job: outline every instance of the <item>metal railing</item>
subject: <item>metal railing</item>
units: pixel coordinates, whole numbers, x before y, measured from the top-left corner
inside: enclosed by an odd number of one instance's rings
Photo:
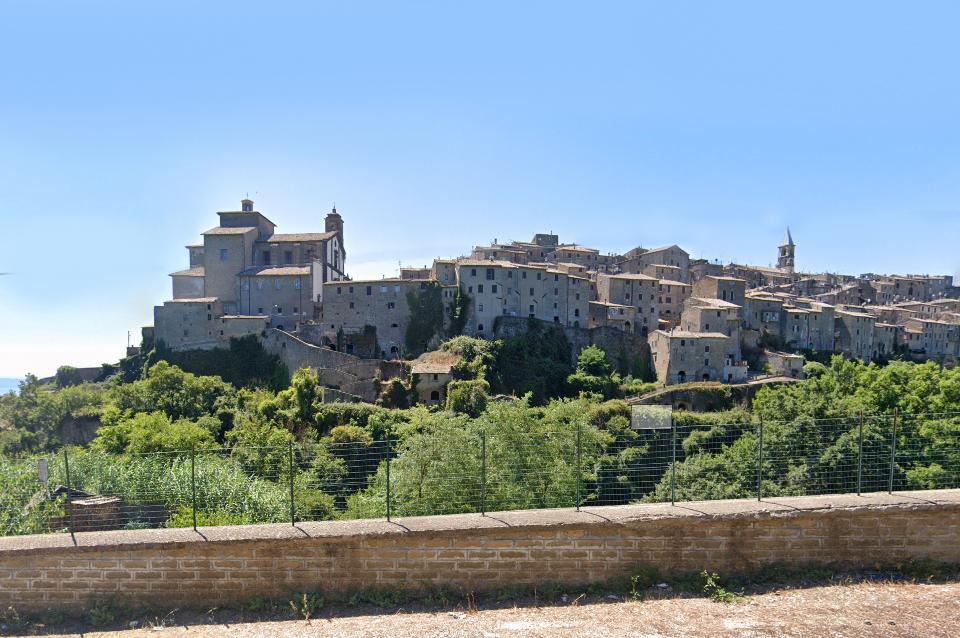
[[[857,415],[843,418],[696,424],[679,412],[666,429],[632,429],[625,423],[598,428],[581,419],[543,431],[476,424],[406,434],[402,440],[372,440],[355,432],[355,440],[322,439],[312,444],[289,442],[284,446],[218,448],[144,454],[113,455],[93,450],[66,449],[46,460],[50,478],[42,484],[36,473],[37,458],[0,459],[0,535],[157,527],[181,527],[356,518],[386,518],[511,510],[739,498],[765,498],[811,494],[854,493],[960,487],[960,413]]]

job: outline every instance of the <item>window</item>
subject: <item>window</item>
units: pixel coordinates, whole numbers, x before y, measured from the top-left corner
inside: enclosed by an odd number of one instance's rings
[[[284,260],[285,264],[292,264],[293,262],[293,251],[291,250],[286,250],[284,253]]]
[[[478,310],[479,312],[483,312],[483,304],[478,304]]]
[[[483,293],[483,286],[482,284],[478,284],[477,288],[477,292],[479,293]]]
[[[530,296],[534,296],[534,288],[530,288],[529,291]]]
[[[705,353],[709,353],[710,351],[710,347],[709,345],[705,345],[704,350]]]
[[[275,278],[274,282],[276,290],[280,290],[282,287],[281,279],[277,278]]]
[[[183,336],[185,337],[189,336],[189,333],[187,329],[186,328],[183,332]]]
[[[400,291],[400,287],[399,285],[395,285],[394,288],[394,293],[399,293]],[[421,289],[423,289],[425,288],[425,284],[421,284]]]
[[[529,306],[529,311],[530,313],[534,313],[535,312],[533,303],[532,305],[531,303]]]
[[[513,278],[513,271],[507,271],[507,278]]]
[[[472,286],[468,286],[468,293],[473,293],[473,288]]]
[[[372,286],[368,285],[367,284],[365,291],[367,296],[371,296],[372,294]]]
[[[399,327],[397,323],[392,323],[391,326],[391,328],[397,328]]]
[[[493,286],[492,284],[492,293],[496,294],[498,291],[498,287],[495,283]]]
[[[262,258],[263,264],[267,265],[271,264],[271,254],[269,250],[266,250],[262,252],[263,257]]]
[[[557,296],[559,295],[559,288],[554,288],[554,295]]]
[[[301,282],[300,278],[297,278],[294,282],[294,288],[298,290],[301,289]]]
[[[355,305],[353,301],[349,302],[349,309],[354,309]]]
[[[554,274],[554,280],[555,282],[559,281],[559,276],[558,274]]]
[[[522,273],[522,278],[525,279],[527,278],[527,273],[528,272],[524,271]]]
[[[262,314],[261,315],[264,313],[264,309],[261,307],[259,307],[258,310],[258,314]]]
[[[395,302],[388,302],[387,304],[387,308],[390,309],[395,309]]]
[[[560,323],[560,319],[559,316],[554,316],[554,323]]]
[[[298,313],[298,307],[293,307],[293,313],[296,314]]]
[[[485,275],[487,280],[494,280],[495,276],[495,272],[493,268],[487,268],[486,271]]]
[[[475,268],[472,268],[470,273],[472,277],[476,277],[476,272],[477,272]]]
[[[436,373],[433,374],[433,379],[434,381],[438,381],[439,377],[440,376]]]
[[[478,324],[478,332],[483,332],[484,328],[483,324]]]
[[[387,293],[388,289],[388,286],[383,285],[381,286],[380,287],[380,293],[383,294]]]
[[[348,292],[351,294],[355,293],[354,292],[354,288],[353,286],[349,286],[348,288]]]
[[[207,316],[207,320],[210,321],[212,320],[212,314],[208,313]]]
[[[578,308],[577,307],[574,311],[574,315],[575,317],[579,317],[580,315],[580,309]]]
[[[541,280],[542,274],[541,272],[537,272],[537,280]]]
[[[558,308],[558,303],[556,302],[553,303],[553,308],[556,309]]]
[[[282,314],[282,307],[278,306],[276,306],[276,314]]]
[[[575,295],[575,300],[579,301],[580,299],[580,295],[581,294],[577,293]]]
[[[259,278],[256,282],[256,289],[258,290],[262,290],[263,288],[263,281],[260,279]]]
[[[229,257],[229,253],[228,249],[222,247],[219,251],[219,257],[221,261],[226,261]]]

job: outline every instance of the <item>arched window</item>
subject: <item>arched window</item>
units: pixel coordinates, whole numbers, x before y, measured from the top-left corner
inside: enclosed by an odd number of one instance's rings
[[[430,396],[430,400],[433,401],[439,401],[440,397],[439,391],[437,390],[432,390]]]

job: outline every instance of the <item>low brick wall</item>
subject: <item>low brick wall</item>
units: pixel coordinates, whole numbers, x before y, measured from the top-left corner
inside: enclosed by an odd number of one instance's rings
[[[640,564],[654,564],[663,569],[748,571],[770,564],[840,563],[854,567],[919,558],[960,564],[960,489],[905,493],[792,498],[653,505],[531,511],[384,520],[263,525],[240,527],[96,532],[0,538],[0,609],[11,605],[27,612],[55,608],[76,610],[94,601],[107,600],[135,605],[208,607],[247,600],[255,596],[283,596],[300,591],[396,586],[447,585],[475,591],[521,584],[552,582],[573,584],[602,581],[630,574]]]

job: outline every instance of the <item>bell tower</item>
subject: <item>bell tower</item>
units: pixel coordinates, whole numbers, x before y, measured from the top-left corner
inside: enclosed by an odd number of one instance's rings
[[[779,247],[779,251],[777,263],[777,267],[782,270],[789,273],[794,273],[795,265],[795,245],[788,226],[783,241]]]

